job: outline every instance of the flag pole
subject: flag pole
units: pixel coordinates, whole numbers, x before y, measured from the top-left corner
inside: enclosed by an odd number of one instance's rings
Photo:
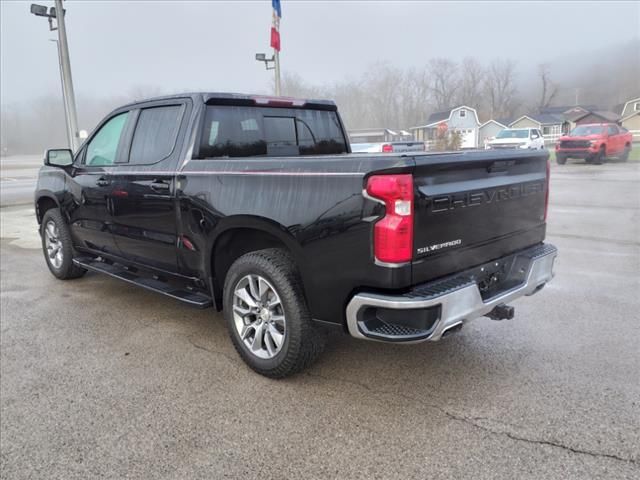
[[[280,31],[279,33],[281,14],[281,7],[280,0],[272,0],[272,5],[273,9],[272,16],[273,21],[271,31],[271,44],[274,53],[273,55],[275,79],[275,95],[280,97],[281,93],[280,63],[279,54],[281,46],[280,41]]]
[[[278,50],[274,49],[274,63],[275,69],[274,67],[275,77],[275,95],[280,97],[281,93],[280,69],[279,53]]]

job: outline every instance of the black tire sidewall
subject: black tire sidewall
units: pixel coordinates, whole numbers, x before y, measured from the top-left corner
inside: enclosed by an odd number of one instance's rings
[[[259,373],[271,377],[277,378],[285,376],[299,369],[291,364],[299,357],[305,334],[304,330],[305,324],[310,322],[310,318],[300,286],[296,281],[296,276],[291,265],[286,266],[287,256],[277,250],[272,249],[249,253],[239,258],[230,268],[225,280],[223,299],[225,321],[235,348],[249,366]],[[233,314],[233,296],[236,285],[242,278],[250,274],[256,274],[262,276],[273,286],[281,300],[285,316],[286,328],[283,346],[274,358],[266,359],[260,358],[251,353],[241,339],[236,329]]]
[[[42,248],[46,263],[51,273],[58,279],[63,279],[76,278],[86,272],[73,264],[74,250],[69,229],[67,224],[58,208],[53,208],[46,211],[43,217],[41,225],[41,240]],[[45,235],[46,224],[53,221],[58,229],[59,239],[62,245],[63,257],[62,265],[58,269],[51,263],[46,250]]]
[[[627,162],[630,154],[631,148],[626,146],[620,159],[623,162]]]

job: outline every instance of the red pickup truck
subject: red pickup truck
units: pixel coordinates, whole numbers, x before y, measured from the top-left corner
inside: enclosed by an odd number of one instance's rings
[[[623,161],[627,160],[631,151],[632,135],[629,131],[613,123],[604,123],[600,124],[590,124],[580,125],[575,128],[567,135],[562,137],[557,141],[555,149],[557,163],[561,165],[566,163],[567,159],[572,158],[584,159],[590,164],[602,164],[608,157],[616,157]]]

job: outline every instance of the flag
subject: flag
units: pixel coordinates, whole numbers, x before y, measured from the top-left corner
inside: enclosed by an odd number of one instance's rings
[[[270,43],[271,47],[278,51],[279,53],[280,49],[280,35],[278,30],[274,27],[272,27],[271,30],[271,39]]]
[[[272,6],[275,12],[280,19],[281,17],[281,9],[280,0],[272,0]]]
[[[272,16],[273,21],[272,23],[270,44],[272,48],[279,52],[280,50],[280,41],[279,24],[281,16],[281,9],[280,0],[272,0],[273,13]]]

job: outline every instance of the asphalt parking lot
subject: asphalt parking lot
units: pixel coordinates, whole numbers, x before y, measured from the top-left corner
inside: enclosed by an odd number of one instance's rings
[[[213,310],[195,310],[171,300],[92,273],[77,281],[59,282],[49,274],[41,254],[30,206],[2,207],[0,358],[0,477],[9,479],[38,478],[82,479],[91,478],[315,478],[640,479],[640,162],[588,166],[584,164],[553,165],[548,239],[560,249],[555,280],[538,295],[516,301],[516,319],[502,323],[480,318],[441,343],[401,346],[363,342],[333,334],[320,361],[307,372],[282,381],[269,380],[251,372],[236,355],[220,317]]]

